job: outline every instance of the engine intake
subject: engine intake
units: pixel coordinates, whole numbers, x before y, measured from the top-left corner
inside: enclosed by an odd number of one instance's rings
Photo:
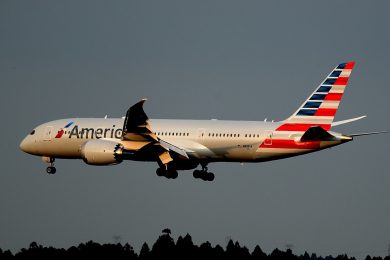
[[[123,145],[119,143],[111,141],[105,140],[90,140],[85,143],[81,148],[81,156],[85,163],[92,165],[113,165],[121,163],[123,160],[122,156],[123,150]]]

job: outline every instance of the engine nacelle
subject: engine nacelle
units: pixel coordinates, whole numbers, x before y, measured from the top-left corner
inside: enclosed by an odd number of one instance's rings
[[[85,143],[81,148],[81,156],[85,163],[92,165],[113,165],[121,163],[123,160],[122,155],[123,149],[123,145],[116,142],[105,140],[90,140]]]

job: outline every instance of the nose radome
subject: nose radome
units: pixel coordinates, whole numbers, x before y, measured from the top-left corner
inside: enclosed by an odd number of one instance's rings
[[[21,150],[27,153],[28,153],[29,149],[29,142],[28,137],[25,137],[20,144],[20,146],[19,146]]]

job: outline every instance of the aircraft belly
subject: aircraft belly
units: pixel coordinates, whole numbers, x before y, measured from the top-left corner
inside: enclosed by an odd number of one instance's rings
[[[261,148],[257,150],[256,155],[256,159],[259,160],[272,160],[289,157],[295,156],[316,151],[312,149],[296,149],[276,148]]]
[[[255,158],[255,154],[257,145],[250,144],[242,145],[238,144],[236,141],[231,143],[227,142],[222,142],[210,142],[203,144],[208,147],[211,152],[213,153],[210,159],[218,160],[223,161],[253,161]]]

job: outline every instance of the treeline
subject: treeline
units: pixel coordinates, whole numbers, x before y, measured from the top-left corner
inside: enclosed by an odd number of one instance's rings
[[[68,249],[49,247],[45,247],[34,242],[30,244],[29,248],[24,248],[15,254],[8,250],[4,251],[0,249],[0,259],[35,259],[42,258],[65,259],[81,259],[86,257],[100,259],[140,259],[144,260],[151,259],[249,259],[256,259],[260,260],[264,259],[271,260],[281,259],[302,260],[314,260],[318,259],[329,260],[335,259],[345,260],[356,259],[345,255],[340,255],[335,257],[331,256],[322,257],[315,254],[310,255],[306,252],[302,255],[296,255],[289,249],[283,251],[276,249],[269,254],[264,253],[260,247],[257,245],[251,253],[245,246],[241,246],[238,242],[229,241],[225,249],[217,244],[214,248],[209,242],[205,242],[198,246],[194,244],[190,235],[180,236],[175,243],[174,239],[170,235],[170,231],[166,228],[151,248],[145,242],[138,255],[134,250],[132,246],[127,243],[125,245],[119,244],[100,244],[92,241],[68,248]],[[381,257],[375,257],[367,256],[366,260],[376,259],[377,260],[382,259]],[[388,255],[384,260],[390,260]]]

